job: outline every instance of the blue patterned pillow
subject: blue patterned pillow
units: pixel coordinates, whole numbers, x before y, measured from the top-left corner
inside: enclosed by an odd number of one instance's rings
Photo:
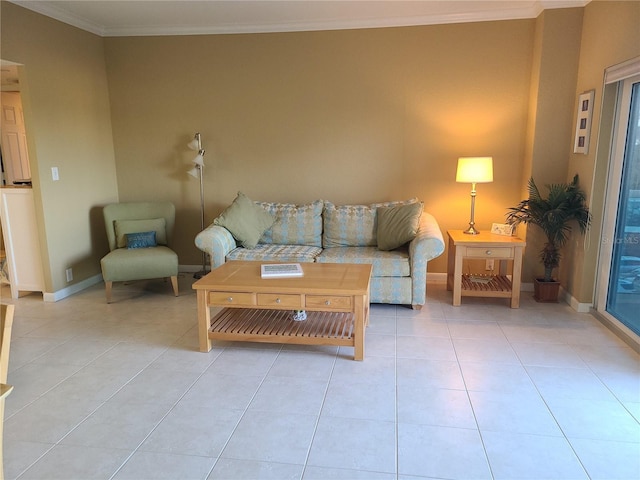
[[[156,237],[156,231],[149,231],[145,232],[130,233],[125,235],[126,239],[127,249],[147,248],[157,246]]]

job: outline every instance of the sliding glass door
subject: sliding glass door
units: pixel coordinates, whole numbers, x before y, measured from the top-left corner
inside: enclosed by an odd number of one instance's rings
[[[636,76],[623,81],[619,84],[611,162],[609,173],[607,202],[605,208],[605,240],[609,245],[603,252],[602,265],[608,266],[608,281],[600,285],[598,310],[614,318],[636,334],[640,336],[640,77]]]

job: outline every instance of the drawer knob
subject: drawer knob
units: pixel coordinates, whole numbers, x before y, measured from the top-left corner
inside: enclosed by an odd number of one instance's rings
[[[330,300],[326,300],[325,303],[325,305],[329,306],[331,303],[331,301]]]
[[[279,298],[277,298],[275,302],[278,304],[282,303],[281,302],[281,299]]]
[[[488,255],[492,255],[492,251],[490,250],[486,250],[485,254],[486,253]]]
[[[228,303],[229,302],[232,302],[233,300],[233,296],[232,298],[231,296],[227,298]]]

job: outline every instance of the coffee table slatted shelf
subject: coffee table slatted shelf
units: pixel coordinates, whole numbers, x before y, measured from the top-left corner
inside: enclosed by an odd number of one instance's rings
[[[354,314],[349,312],[333,312],[307,311],[307,321],[294,321],[291,317],[291,311],[281,310],[250,309],[236,308],[224,308],[212,319],[209,335],[209,339],[243,341],[312,344],[327,344],[348,346],[353,345],[354,326]]]

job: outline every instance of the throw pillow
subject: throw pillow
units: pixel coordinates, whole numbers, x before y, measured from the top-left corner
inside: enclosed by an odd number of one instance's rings
[[[156,231],[147,231],[149,232],[130,233],[125,235],[126,237],[127,249],[147,248],[157,246],[156,237]]]
[[[237,196],[231,205],[214,220],[214,224],[220,226],[225,227],[242,246],[251,249],[255,247],[265,231],[273,225],[275,217],[269,213],[263,208],[255,203],[241,192],[238,192]]]
[[[393,206],[389,207],[379,207],[377,210],[377,232],[378,248],[381,250],[392,250],[401,246],[413,240],[418,232],[420,217],[423,210],[423,203],[419,202],[413,204]]]
[[[126,234],[152,231],[156,231],[156,238],[157,244],[166,245],[167,243],[166,232],[166,223],[165,218],[157,218],[153,219],[127,220],[114,220],[117,248],[123,248],[127,247]]]

